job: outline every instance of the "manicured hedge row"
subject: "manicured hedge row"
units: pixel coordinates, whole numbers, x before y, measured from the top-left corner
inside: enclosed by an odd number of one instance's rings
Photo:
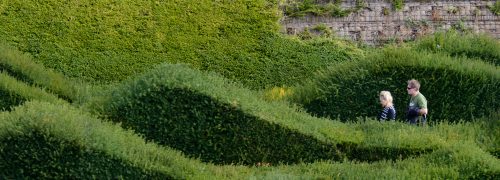
[[[10,76],[4,72],[0,70],[0,110],[9,110],[13,107],[19,105],[23,103],[27,100],[37,100],[51,102],[55,103],[58,102],[63,102],[52,94],[48,93],[41,89],[27,85]]]
[[[21,81],[25,82],[29,84],[43,87],[47,89],[62,98],[71,102],[72,101],[77,99],[78,95],[78,87],[82,86],[79,85],[63,76],[62,74],[54,72],[53,71],[33,62],[30,56],[4,44],[0,43],[0,70],[5,72]]]
[[[444,148],[422,156],[403,160],[374,162],[370,163],[349,162],[337,163],[320,163],[283,166],[272,169],[273,173],[257,175],[257,179],[272,178],[276,179],[280,178],[293,179],[307,178],[314,177],[318,179],[349,179],[353,178],[360,179],[452,179],[498,179],[500,176],[500,161],[496,159],[473,144],[462,141],[456,144],[451,144]]]
[[[500,109],[500,92],[498,88],[500,84],[500,70],[496,67],[480,61],[475,61],[468,59],[456,59],[443,55],[418,52],[403,48],[387,48],[380,52],[372,55],[364,60],[341,63],[331,66],[315,76],[312,80],[295,89],[295,94],[291,99],[300,104],[310,113],[319,116],[337,118],[344,120],[355,120],[355,117],[364,116],[375,117],[381,109],[378,100],[378,93],[383,90],[389,90],[393,95],[398,119],[404,119],[409,97],[406,91],[406,84],[408,80],[413,78],[419,80],[422,85],[420,91],[428,99],[429,117],[430,121],[441,120],[457,121],[461,119],[468,120],[490,115]]]
[[[209,167],[195,160],[189,160],[178,152],[149,143],[131,131],[125,131],[120,126],[104,123],[89,114],[68,105],[42,102],[28,102],[10,112],[0,113],[0,178],[4,179],[38,177],[43,178],[60,179],[87,178],[91,177],[101,179],[119,178],[134,179],[142,178],[151,179],[199,179],[205,177],[217,177],[216,173]]]
[[[217,72],[230,79],[240,81],[248,87],[255,89],[271,86],[292,85],[311,75],[317,70],[334,61],[356,58],[364,54],[354,45],[336,40],[312,40],[306,42],[280,35],[278,22],[280,17],[276,1],[266,0],[253,0],[219,1],[215,3],[211,0],[151,1],[139,0],[126,0],[119,2],[108,0],[95,1],[85,0],[63,3],[58,0],[32,1],[10,0],[0,4],[0,39],[4,40],[10,45],[33,56],[34,61],[63,74],[69,77],[74,77],[94,83],[106,83],[120,81],[143,72],[160,63],[183,63],[190,64],[197,69]]]
[[[2,90],[0,90],[0,97],[2,97],[0,101],[0,110],[11,110],[12,107],[22,104],[25,100],[24,98],[16,94],[6,91]]]
[[[286,163],[309,162],[322,159],[336,160],[340,157],[348,159],[356,159],[362,161],[374,161],[384,159],[394,159],[422,154],[442,146],[442,141],[439,136],[431,135],[422,135],[423,139],[416,139],[412,137],[421,134],[416,131],[408,132],[406,136],[375,136],[381,139],[368,138],[375,134],[364,134],[362,130],[356,129],[343,123],[312,117],[282,102],[267,102],[257,97],[256,93],[242,87],[216,75],[196,71],[181,65],[163,65],[142,76],[127,81],[108,94],[101,97],[95,97],[96,101],[89,103],[88,107],[117,122],[121,123],[125,127],[145,135],[146,139],[179,149],[191,156],[198,157],[207,162],[224,163],[237,163],[252,164],[258,162]],[[412,128],[398,123],[401,128],[381,131],[380,133],[398,133],[403,129]]]
[[[490,36],[483,34],[463,33],[452,30],[444,32],[438,32],[433,35],[425,37],[419,40],[415,43],[414,48],[420,50],[424,50],[434,52],[440,52],[449,54],[456,57],[465,56],[471,58],[478,58],[498,66],[500,65],[500,41]]]
[[[230,92],[221,92],[235,86],[222,81],[215,76],[207,76],[197,71],[193,71],[183,66],[175,65],[165,65],[133,81],[129,81],[113,93],[110,101],[106,104],[103,112],[110,118],[123,124],[124,128],[130,128],[139,133],[144,135],[147,140],[178,149],[192,157],[197,157],[206,162],[212,162],[218,164],[254,164],[260,162],[269,162],[274,164],[285,163],[312,162],[319,159],[340,160],[342,156],[334,144],[323,142],[308,135],[301,134],[295,130],[286,128],[246,112],[240,106],[247,101],[245,97],[236,99],[236,91]],[[218,98],[217,94],[221,95],[225,93],[233,94],[225,97]],[[231,102],[223,102],[227,99],[232,99]],[[199,92],[202,88],[206,92]]]
[[[364,179],[380,178],[397,179],[405,179],[417,177],[428,179],[485,178],[497,179],[500,171],[498,159],[493,158],[469,141],[463,142],[447,141],[442,148],[429,154],[414,158],[391,161],[383,161],[368,163],[346,161],[342,162],[319,162],[310,164],[284,165],[271,167],[214,166],[185,158],[181,153],[149,143],[131,131],[125,131],[117,125],[103,122],[80,110],[66,105],[58,105],[42,102],[29,102],[8,113],[0,113],[0,177],[9,179],[16,178],[22,179],[35,177],[46,178],[85,178],[92,177],[102,179],[135,179],[139,178],[158,179],[243,179],[251,178],[264,179],[286,178],[290,179],[317,178],[349,178],[356,177]],[[423,136],[428,133],[420,132]]]
[[[45,179],[77,179],[90,177],[100,179],[144,178],[148,179],[155,178],[161,178],[170,179],[170,177],[160,173],[151,171],[147,171],[133,166],[131,164],[118,159],[101,152],[90,151],[73,142],[68,142],[62,141],[55,137],[45,134],[36,130],[34,130],[19,136],[4,136],[0,138],[0,177],[3,179],[22,179],[30,177],[35,177]]]

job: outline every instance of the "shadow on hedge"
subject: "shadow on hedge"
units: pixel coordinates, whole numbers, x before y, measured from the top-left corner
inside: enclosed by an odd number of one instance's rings
[[[362,161],[394,160],[429,152],[429,149],[394,147],[366,148],[361,146],[353,140],[329,139],[322,139],[305,131],[314,131],[312,127],[318,126],[319,120],[309,116],[305,120],[298,117],[294,119],[281,119],[273,121],[270,116],[285,117],[289,110],[278,110],[257,97],[249,91],[224,79],[212,74],[206,74],[178,65],[164,65],[134,80],[129,80],[106,96],[108,99],[102,101],[100,106],[104,109],[99,110],[104,116],[122,124],[126,128],[131,129],[145,136],[147,140],[178,149],[192,157],[198,157],[205,162],[212,162],[218,164],[240,164],[251,165],[261,162],[268,162],[272,164],[289,164],[322,160],[342,161],[347,159]],[[304,131],[292,128],[298,126],[312,128]],[[355,134],[347,129],[343,130]]]

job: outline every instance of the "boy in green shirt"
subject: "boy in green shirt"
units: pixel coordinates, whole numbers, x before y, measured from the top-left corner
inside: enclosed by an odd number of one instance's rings
[[[408,81],[407,86],[407,91],[410,96],[410,100],[407,113],[407,121],[411,124],[412,124],[416,125],[419,119],[422,117],[421,124],[422,122],[422,126],[426,126],[426,117],[428,112],[427,107],[427,101],[425,97],[419,91],[420,85],[419,81],[415,80],[416,79],[412,79]]]

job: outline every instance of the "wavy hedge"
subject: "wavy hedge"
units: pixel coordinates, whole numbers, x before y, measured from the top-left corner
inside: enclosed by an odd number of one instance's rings
[[[378,91],[387,90],[393,93],[398,119],[404,119],[405,109],[409,100],[406,90],[406,84],[407,80],[414,78],[420,81],[422,85],[420,91],[428,99],[429,119],[433,121],[440,120],[457,121],[461,119],[468,120],[489,115],[500,110],[500,92],[498,88],[500,84],[500,71],[497,67],[478,61],[463,58],[455,59],[445,55],[411,51],[407,48],[385,48],[383,52],[375,53],[364,60],[341,63],[331,66],[316,76],[310,81],[302,86],[295,89],[295,94],[292,99],[303,106],[307,111],[318,116],[337,118],[344,120],[355,120],[356,117],[363,116],[375,117],[381,108],[378,102]]]
[[[490,36],[483,34],[463,33],[452,30],[444,32],[438,32],[433,35],[425,37],[421,39],[414,43],[415,49],[428,51],[435,52],[439,52],[449,54],[456,57],[465,56],[471,58],[477,58],[493,64],[499,67],[500,63],[500,41]]]
[[[413,127],[398,123],[388,129],[383,125],[372,125],[376,132],[347,124],[322,118],[315,118],[282,102],[266,102],[255,93],[216,75],[197,71],[181,65],[163,65],[142,76],[127,81],[108,93],[98,97],[86,106],[116,122],[120,122],[123,126],[144,135],[146,139],[181,150],[191,157],[200,157],[203,161],[221,164],[234,163],[253,164],[259,162],[284,163],[313,162],[319,160],[340,160],[338,158],[363,161],[393,160],[428,153],[443,146],[443,139],[437,133],[423,133]]]
[[[279,179],[277,178],[292,179],[307,179],[313,177],[319,179],[350,179],[354,177],[361,179],[463,179],[498,179],[500,176],[500,160],[496,159],[492,156],[478,148],[472,143],[463,141],[456,144],[447,145],[447,147],[422,156],[421,157],[394,161],[384,161],[369,163],[349,162],[337,163],[317,162],[319,163],[282,166],[270,169],[268,174],[262,173],[255,175],[257,179],[270,178]]]
[[[64,74],[69,77],[76,77],[90,82],[105,83],[120,81],[149,69],[160,63],[187,63],[198,69],[218,72],[228,78],[241,81],[249,87],[257,89],[269,86],[292,85],[313,73],[318,67],[322,67],[333,61],[355,58],[363,54],[355,46],[330,40],[330,45],[318,46],[318,42],[303,42],[299,40],[282,37],[279,33],[279,11],[276,2],[267,0],[254,0],[219,1],[215,3],[211,0],[149,1],[142,0],[136,1],[127,0],[118,2],[111,0],[104,0],[97,2],[90,0],[77,1],[64,3],[58,0],[36,1],[9,0],[0,3],[0,39],[4,40],[10,45],[33,56],[35,61]],[[276,69],[284,69],[287,71],[276,71]],[[352,53],[355,57],[345,56]]]
[[[102,179],[116,178],[121,179],[134,179],[138,178],[159,179],[240,179],[248,178],[269,179],[285,178],[290,179],[317,178],[350,178],[355,177],[371,179],[383,177],[393,179],[405,179],[415,177],[447,179],[464,178],[498,178],[500,170],[499,161],[486,153],[476,146],[467,142],[446,141],[441,149],[420,157],[393,161],[382,161],[371,163],[349,162],[319,162],[310,164],[284,165],[272,167],[215,166],[186,158],[179,152],[150,143],[146,143],[140,136],[110,123],[102,122],[89,114],[68,105],[60,105],[43,102],[29,102],[8,113],[0,113],[0,177],[5,179],[37,177],[44,178],[85,178],[92,177]],[[425,132],[418,133],[425,136]]]
[[[59,99],[54,95],[49,93],[39,88],[30,86],[24,83],[19,81],[3,71],[0,71],[0,110],[11,110],[13,106],[17,106],[28,100],[37,100],[50,102],[54,103],[61,102],[63,101]]]
[[[21,81],[25,82],[29,84],[43,87],[47,89],[62,98],[71,102],[72,101],[78,99],[79,93],[78,87],[82,86],[72,80],[67,79],[64,75],[45,68],[44,66],[35,63],[30,56],[4,44],[0,44],[0,70],[5,72]]]
[[[203,166],[197,161],[187,159],[177,152],[159,147],[155,144],[147,143],[143,139],[129,131],[124,130],[118,126],[103,122],[75,108],[66,105],[43,102],[28,102],[24,105],[16,108],[12,112],[0,114],[0,177],[4,179],[36,177],[42,178],[61,179],[85,178],[92,177],[100,179],[118,178],[135,179],[139,178],[156,179],[180,179],[202,177],[215,177],[215,175],[203,171]]]
[[[288,119],[277,119],[278,116],[289,115],[279,114],[269,117],[270,113],[264,113],[264,108],[272,108],[268,105],[260,105],[259,99],[253,96],[252,92],[215,75],[202,73],[180,65],[164,65],[140,77],[128,81],[109,94],[110,99],[105,101],[102,113],[112,120],[121,122],[123,126],[144,135],[146,139],[152,141],[178,149],[192,157],[198,157],[207,162],[213,162],[219,164],[239,163],[248,164],[254,164],[258,162],[285,163],[311,162],[320,159],[340,160],[343,155],[333,142],[324,142],[308,134],[298,133],[299,125],[295,123],[294,127],[290,127],[279,125]],[[355,140],[355,133],[350,132],[354,137],[337,137],[331,140],[346,138],[347,142]]]

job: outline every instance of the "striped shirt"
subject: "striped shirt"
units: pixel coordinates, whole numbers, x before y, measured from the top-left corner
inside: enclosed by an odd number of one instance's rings
[[[378,118],[380,121],[384,121],[389,119],[390,120],[394,121],[396,117],[396,112],[394,108],[394,106],[388,106],[390,107],[385,107],[379,115]]]

